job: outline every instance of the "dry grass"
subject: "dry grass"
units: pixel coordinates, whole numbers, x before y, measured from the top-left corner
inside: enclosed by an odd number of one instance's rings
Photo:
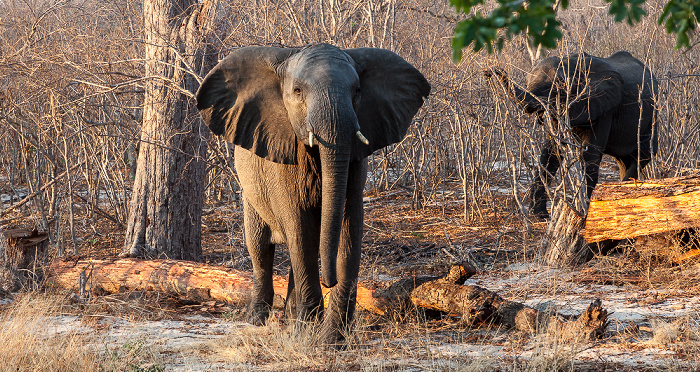
[[[147,344],[146,340],[125,340],[124,344],[112,345],[102,342],[99,338],[91,337],[90,333],[78,332],[69,327],[63,328],[60,323],[52,323],[58,316],[65,315],[70,303],[60,296],[29,293],[21,296],[15,303],[0,308],[0,352],[3,362],[0,371],[93,371],[97,370],[110,371],[136,370],[143,371],[159,371],[163,370],[158,363],[162,360],[157,355],[157,348]]]

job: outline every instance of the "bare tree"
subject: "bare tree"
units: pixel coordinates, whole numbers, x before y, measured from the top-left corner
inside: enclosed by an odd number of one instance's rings
[[[213,9],[213,1],[181,0],[146,0],[144,6],[145,78],[146,76],[141,142],[122,256],[165,257],[176,259],[197,260],[201,257],[201,216],[203,195],[208,132],[199,119],[193,95],[199,85],[198,77],[206,64],[204,35],[205,23]]]

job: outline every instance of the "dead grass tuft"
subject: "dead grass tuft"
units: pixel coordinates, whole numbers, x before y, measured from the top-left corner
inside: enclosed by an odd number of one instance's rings
[[[17,297],[17,301],[0,309],[0,352],[3,362],[0,366],[0,371],[93,371],[97,370],[110,371],[136,370],[143,371],[162,371],[155,348],[147,344],[146,340],[126,340],[124,344],[111,345],[98,338],[92,337],[89,332],[79,332],[79,326],[67,326],[55,321],[62,318],[70,323],[79,323],[78,319],[71,318],[65,319],[65,311],[69,306],[69,300],[60,296],[29,293]]]

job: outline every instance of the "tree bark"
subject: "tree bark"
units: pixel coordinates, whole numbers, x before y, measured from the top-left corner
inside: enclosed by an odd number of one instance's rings
[[[201,30],[212,8],[211,0],[200,3],[196,0],[145,0],[144,4],[145,74],[146,78],[141,142],[122,256],[139,257],[160,257],[198,261],[201,255],[201,213],[204,187],[205,165],[203,160],[207,149],[208,130],[200,121],[193,96],[199,84],[195,75],[202,75],[204,66],[213,63],[208,58],[204,58],[206,47]]]
[[[542,249],[545,253],[544,257],[546,264],[557,267],[566,267],[575,266],[584,262],[589,258],[590,250],[585,240],[581,237],[580,232],[583,228],[585,222],[585,218],[579,211],[575,210],[570,206],[562,198],[555,201],[555,205],[552,209],[551,220],[548,225],[543,239],[541,244]]]
[[[564,340],[591,340],[599,338],[603,335],[608,324],[608,312],[602,308],[602,303],[599,299],[592,302],[578,319],[571,321],[564,320],[555,313],[539,311],[523,304],[504,299],[496,293],[475,285],[460,285],[466,277],[449,274],[443,278],[426,282],[420,285],[411,292],[411,300],[416,306],[440,311],[455,316],[459,316],[468,326],[475,326],[483,324],[493,324],[529,333],[546,333],[558,336]]]
[[[609,239],[618,240],[678,231],[684,229],[700,227],[700,172],[689,176],[641,182],[637,181],[621,182],[598,185],[592,195],[588,215],[585,222],[585,229],[580,233],[589,244]]]

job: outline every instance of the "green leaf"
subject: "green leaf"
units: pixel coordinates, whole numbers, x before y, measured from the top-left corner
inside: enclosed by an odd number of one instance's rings
[[[562,35],[556,16],[555,0],[497,0],[498,6],[487,15],[483,15],[479,12],[469,15],[475,5],[484,4],[486,0],[448,0],[457,11],[469,16],[457,24],[452,42],[453,56],[454,61],[461,61],[463,48],[471,46],[475,52],[485,49],[491,52],[502,49],[506,41],[517,35],[525,33],[535,47],[541,45],[547,48],[555,48]],[[690,36],[695,34],[700,16],[700,0],[668,0],[658,20],[659,25],[663,25],[668,32],[677,36],[677,48],[690,46]],[[616,22],[626,21],[630,26],[638,23],[647,13],[643,6],[647,0],[605,0],[609,5],[609,14],[613,16]],[[569,0],[561,0],[559,6],[565,9],[569,6]]]

